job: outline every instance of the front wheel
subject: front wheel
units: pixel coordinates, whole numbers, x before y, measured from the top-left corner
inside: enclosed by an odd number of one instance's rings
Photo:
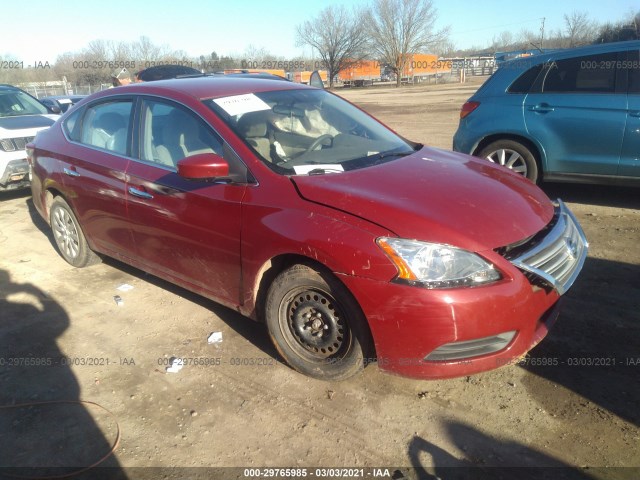
[[[363,314],[359,306],[348,290],[330,273],[318,270],[305,265],[296,265],[279,274],[268,291],[265,309],[265,317],[270,336],[277,350],[290,366],[301,373],[317,379],[338,381],[346,379],[361,371],[365,364],[365,356],[371,344],[369,331]]]
[[[534,156],[528,148],[520,143],[510,140],[499,140],[488,145],[477,155],[494,163],[505,166],[527,178],[535,184],[539,180],[538,165]]]
[[[50,210],[50,224],[53,231],[54,240],[62,257],[70,264],[75,267],[81,268],[95,263],[99,263],[100,258],[90,249],[78,222],[73,212],[67,202],[62,197],[56,197],[53,201]]]

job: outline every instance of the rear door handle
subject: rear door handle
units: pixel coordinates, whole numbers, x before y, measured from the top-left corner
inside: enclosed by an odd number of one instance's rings
[[[129,193],[137,197],[145,199],[153,199],[153,195],[150,194],[144,191],[137,189],[133,187],[129,187],[128,190]]]
[[[80,175],[81,174],[76,171],[65,167],[63,168],[63,172],[67,175],[71,177],[79,177]]]
[[[541,104],[539,104],[528,108],[530,109],[528,110],[538,113],[546,113],[554,111],[554,107],[551,106],[545,103]]]
[[[630,113],[629,111],[629,116],[639,118],[640,116],[640,111],[631,111]]]

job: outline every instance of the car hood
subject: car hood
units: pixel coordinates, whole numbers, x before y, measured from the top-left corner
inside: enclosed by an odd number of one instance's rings
[[[524,239],[540,231],[553,217],[554,207],[546,195],[528,180],[492,163],[465,155],[432,148],[424,148],[412,155],[372,167],[351,171],[321,175],[291,177],[302,198],[352,214],[384,227],[400,237],[447,244],[474,251],[481,251],[507,245]]]
[[[24,115],[0,117],[0,132],[10,135],[16,131],[23,130],[41,129],[52,126],[60,115],[50,114],[40,114],[38,115]]]

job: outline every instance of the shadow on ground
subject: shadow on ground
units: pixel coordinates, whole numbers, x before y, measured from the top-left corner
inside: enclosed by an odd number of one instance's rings
[[[412,477],[421,480],[445,479],[450,480],[482,480],[511,479],[536,480],[540,479],[559,480],[586,480],[598,477],[589,474],[589,469],[576,469],[546,454],[515,441],[496,439],[468,425],[453,421],[447,423],[444,427],[449,439],[455,446],[455,452],[462,452],[458,456],[418,436],[414,436],[410,441],[408,447],[408,457],[414,470],[396,473],[395,478]]]
[[[596,405],[598,415],[605,419],[614,414],[636,425],[640,425],[640,413],[637,407],[637,400],[640,396],[640,324],[638,317],[640,310],[640,296],[638,290],[638,280],[640,276],[640,266],[600,259],[588,258],[577,282],[566,295],[560,317],[543,342],[530,352],[530,357],[523,362],[523,368],[536,375],[523,377],[523,382],[532,396],[552,415],[573,416],[579,423],[579,414],[586,408],[592,408],[590,402]],[[567,388],[580,396],[570,403],[559,401],[558,396],[548,395],[548,389],[541,387],[541,379],[545,379]]]
[[[127,479],[113,453],[118,437],[117,420],[101,406],[81,400],[79,386],[64,353],[59,349],[56,340],[69,327],[69,318],[65,310],[58,303],[32,284],[20,284],[13,282],[6,270],[0,269],[0,353],[0,478],[48,478],[72,475],[74,479]]]
[[[551,199],[555,199],[559,198],[566,202],[579,203],[589,205],[594,205],[625,208],[640,209],[640,189],[632,187],[624,187],[601,185],[596,185],[565,183],[546,183],[541,186],[543,190]]]

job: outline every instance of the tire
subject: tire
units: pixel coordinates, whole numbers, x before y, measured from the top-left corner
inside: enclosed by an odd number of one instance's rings
[[[348,290],[332,274],[304,265],[296,265],[279,274],[268,291],[265,306],[265,319],[271,339],[279,353],[292,368],[303,374],[318,379],[330,381],[344,380],[360,372],[365,366],[367,353],[371,350],[372,341],[366,320],[359,306]]]
[[[481,150],[478,156],[494,163],[500,164],[524,176],[534,183],[539,181],[539,173],[538,164],[535,157],[527,147],[515,141],[509,140],[499,140],[488,145]]]
[[[80,268],[88,266],[100,262],[100,258],[90,249],[80,226],[71,208],[63,198],[58,196],[53,200],[50,210],[50,223],[53,233],[54,240],[61,256],[70,264],[75,267]]]

